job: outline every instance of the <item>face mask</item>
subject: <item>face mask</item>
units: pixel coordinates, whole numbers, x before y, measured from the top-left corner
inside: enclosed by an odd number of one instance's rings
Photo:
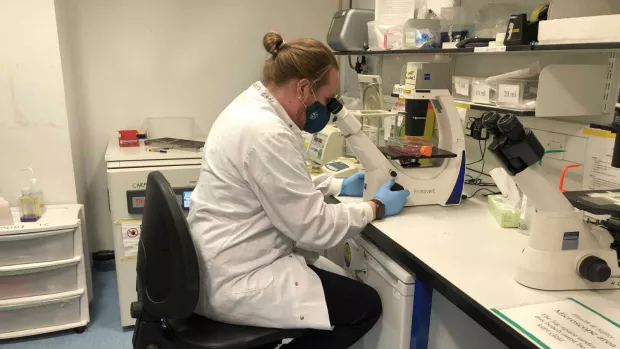
[[[328,124],[330,117],[330,113],[326,106],[322,105],[317,99],[313,91],[312,92],[316,101],[309,106],[306,106],[301,97],[298,97],[306,109],[306,121],[303,131],[310,133],[315,133],[319,132]]]

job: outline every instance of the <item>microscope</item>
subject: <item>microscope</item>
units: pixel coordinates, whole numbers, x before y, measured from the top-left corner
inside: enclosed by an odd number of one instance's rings
[[[488,149],[499,161],[518,186],[532,202],[535,209],[527,248],[523,249],[515,280],[524,286],[544,290],[618,289],[620,289],[620,272],[616,252],[610,247],[614,239],[609,232],[602,228],[590,225],[583,220],[585,212],[575,210],[572,204],[548,177],[538,162],[544,156],[544,149],[532,131],[524,127],[514,115],[503,115],[494,112],[485,114],[482,120],[483,125],[494,138]]]

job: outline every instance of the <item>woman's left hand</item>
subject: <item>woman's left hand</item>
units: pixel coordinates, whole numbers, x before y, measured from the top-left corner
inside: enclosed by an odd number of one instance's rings
[[[365,176],[365,172],[359,172],[345,179],[342,184],[340,195],[344,196],[361,197],[363,194],[364,180]]]

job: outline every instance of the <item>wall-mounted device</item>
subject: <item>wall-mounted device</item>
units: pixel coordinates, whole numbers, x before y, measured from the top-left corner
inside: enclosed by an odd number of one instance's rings
[[[374,11],[361,9],[350,9],[336,12],[332,20],[327,36],[327,44],[335,51],[359,51],[364,50],[369,41],[368,34],[367,23],[374,20]]]

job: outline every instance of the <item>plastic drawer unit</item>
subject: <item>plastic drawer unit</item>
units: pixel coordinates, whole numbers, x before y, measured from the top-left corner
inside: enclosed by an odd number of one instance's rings
[[[21,337],[64,330],[73,328],[79,333],[83,332],[90,320],[88,307],[91,296],[91,284],[90,261],[87,242],[82,231],[82,205],[47,206],[47,211],[38,222],[16,223],[10,226],[0,226],[0,339]],[[17,210],[12,210],[15,222],[19,222]]]

